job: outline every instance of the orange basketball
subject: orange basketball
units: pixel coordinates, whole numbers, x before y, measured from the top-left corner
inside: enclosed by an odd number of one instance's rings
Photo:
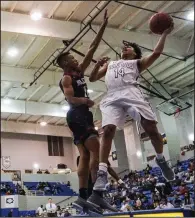
[[[149,25],[151,31],[156,34],[161,34],[167,29],[171,26],[172,22],[173,21],[171,16],[166,13],[158,13],[154,15],[150,18]]]

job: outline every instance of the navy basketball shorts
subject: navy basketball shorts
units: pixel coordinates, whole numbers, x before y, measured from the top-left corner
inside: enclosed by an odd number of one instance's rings
[[[75,145],[79,145],[80,144],[84,145],[85,141],[90,137],[94,135],[95,136],[99,136],[98,132],[95,129],[95,127],[93,121],[93,115],[91,111],[89,111],[89,108],[84,105],[80,105],[82,106],[73,107],[68,111],[67,116],[67,123],[69,127],[73,134],[74,142]]]

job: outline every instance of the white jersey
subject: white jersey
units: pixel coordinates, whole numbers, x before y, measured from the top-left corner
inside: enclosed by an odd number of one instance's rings
[[[129,85],[136,85],[138,84],[137,80],[139,76],[139,71],[137,65],[137,60],[123,60],[121,59],[117,61],[111,61],[108,66],[107,72],[105,78],[105,83],[107,87],[108,91],[116,90],[118,88],[123,87]]]
[[[141,116],[148,120],[157,121],[156,116],[153,111],[151,107],[149,102],[145,99],[141,90],[139,89],[137,80],[140,74],[137,65],[137,60],[119,60],[117,61],[111,61],[108,66],[107,72],[105,78],[105,82],[108,90],[106,94],[103,98],[100,104],[100,108],[102,113],[102,127],[111,124],[116,126],[119,128],[123,128],[127,115],[133,119],[139,122],[141,121]]]

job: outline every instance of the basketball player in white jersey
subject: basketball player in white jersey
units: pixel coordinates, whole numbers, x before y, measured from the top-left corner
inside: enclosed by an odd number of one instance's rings
[[[139,87],[137,80],[141,72],[142,72],[152,65],[160,56],[163,51],[165,42],[167,36],[173,29],[173,22],[171,27],[163,32],[159,40],[151,55],[142,58],[141,50],[136,43],[130,43],[122,48],[121,59],[117,61],[112,61],[108,64],[108,59],[104,58],[97,63],[92,72],[89,79],[92,83],[105,76],[105,81],[107,88],[107,93],[101,102],[100,107],[102,114],[102,126],[104,130],[100,151],[100,156],[99,169],[96,182],[93,189],[95,191],[87,201],[95,205],[101,206],[101,198],[95,193],[105,191],[105,187],[107,182],[107,162],[110,151],[113,138],[117,127],[122,128],[124,124],[126,116],[128,115],[135,120],[141,123],[143,128],[150,138],[156,152],[156,163],[161,169],[163,176],[169,181],[174,180],[174,173],[167,163],[163,155],[163,139],[157,128],[157,119],[149,103],[145,99]]]

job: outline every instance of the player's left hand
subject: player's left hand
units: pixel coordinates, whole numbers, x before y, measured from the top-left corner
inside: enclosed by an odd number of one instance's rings
[[[104,57],[102,58],[98,61],[98,63],[101,67],[102,66],[106,63],[107,63],[110,58],[106,57]]]
[[[162,33],[165,34],[167,35],[171,33],[174,28],[174,22],[172,20],[171,26]]]

